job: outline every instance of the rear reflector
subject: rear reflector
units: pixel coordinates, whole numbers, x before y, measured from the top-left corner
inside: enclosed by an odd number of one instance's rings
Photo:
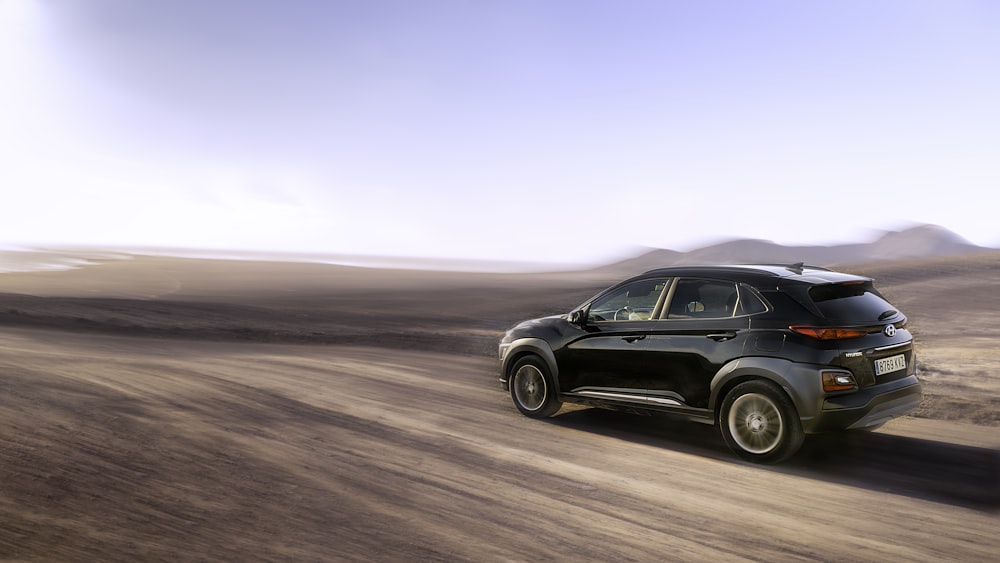
[[[863,337],[868,333],[867,329],[861,328],[833,328],[805,326],[796,325],[788,328],[797,333],[819,340],[836,340]]]

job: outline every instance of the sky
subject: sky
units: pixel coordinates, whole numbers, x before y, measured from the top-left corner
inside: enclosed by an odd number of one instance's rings
[[[857,242],[921,222],[942,225],[978,245],[1000,246],[996,198],[1000,174],[1000,3],[989,0],[698,1],[582,0],[170,0],[0,0],[0,246],[92,245],[106,247],[170,247],[566,263],[596,261],[640,247],[687,249],[732,238],[760,238],[788,245]]]

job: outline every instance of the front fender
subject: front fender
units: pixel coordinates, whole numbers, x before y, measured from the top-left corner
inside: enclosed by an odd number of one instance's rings
[[[792,362],[781,358],[765,357],[746,357],[729,362],[720,369],[712,379],[710,389],[709,408],[714,412],[718,405],[725,399],[725,394],[731,386],[744,379],[767,379],[780,386],[792,401],[803,423],[813,419],[820,413],[825,394],[822,389],[821,371],[824,366]]]
[[[558,393],[559,369],[554,354],[549,344],[545,340],[537,338],[521,338],[511,342],[507,347],[506,351],[502,352],[500,381],[504,389],[507,389],[509,370],[513,363],[527,353],[534,354],[542,358],[545,362],[552,377],[556,392]]]

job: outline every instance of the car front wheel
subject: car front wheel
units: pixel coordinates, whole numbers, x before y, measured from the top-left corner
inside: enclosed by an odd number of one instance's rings
[[[545,418],[554,414],[561,408],[562,403],[557,397],[548,368],[542,359],[536,356],[527,356],[515,362],[510,380],[510,388],[511,396],[515,405],[522,414],[535,418]]]
[[[730,448],[743,459],[758,463],[775,463],[788,458],[798,450],[802,443],[804,434],[794,406],[785,393],[773,383],[761,379],[739,383],[726,395],[721,408],[719,421],[723,437]]]

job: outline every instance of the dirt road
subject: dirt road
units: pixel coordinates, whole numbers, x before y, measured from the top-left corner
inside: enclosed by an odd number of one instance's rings
[[[207,342],[3,329],[0,340],[0,560],[194,560],[756,560],[987,561],[1000,552],[1000,458],[995,428],[906,418],[876,433],[808,442],[801,456],[778,468],[744,464],[727,451],[714,427],[586,409],[567,409],[547,423],[519,416],[497,384],[490,357],[369,348]]]

